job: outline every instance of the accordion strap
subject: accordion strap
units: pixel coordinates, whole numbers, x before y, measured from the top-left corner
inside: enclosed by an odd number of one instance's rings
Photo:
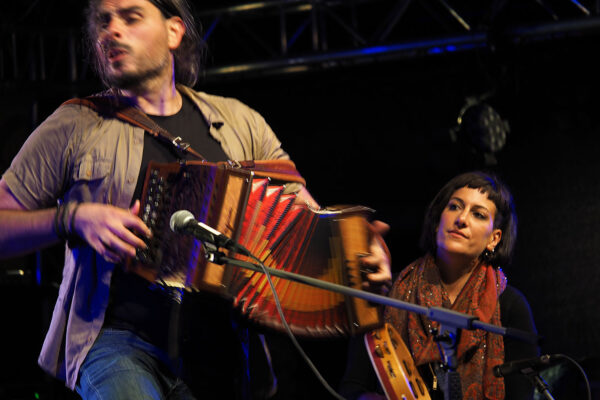
[[[143,112],[134,106],[125,103],[114,96],[89,96],[85,98],[74,98],[66,101],[62,104],[74,104],[86,106],[96,111],[102,115],[109,115],[118,118],[135,126],[141,127],[152,135],[172,145],[177,149],[183,152],[187,152],[204,162],[206,158],[192,148],[189,144],[182,141],[181,137],[175,137],[166,130],[157,124]],[[250,160],[246,161],[230,161],[217,163],[223,165],[227,165],[231,167],[252,171],[258,176],[263,177],[269,177],[279,181],[299,183],[305,185],[305,180],[299,173],[291,160]]]
[[[284,182],[292,182],[299,183],[305,186],[306,182],[297,170],[292,160],[278,159],[276,160],[256,160],[234,161],[220,162],[217,164],[225,164],[231,167],[236,168],[253,171],[256,176],[265,177]]]
[[[166,130],[157,124],[145,113],[132,105],[124,104],[114,97],[92,96],[84,98],[74,98],[66,101],[62,104],[74,104],[83,105],[93,109],[101,114],[114,116],[122,120],[131,124],[142,128],[153,136],[171,144],[180,151],[189,153],[198,159],[206,161],[206,158],[196,151],[187,143],[182,141],[182,137],[175,137]]]

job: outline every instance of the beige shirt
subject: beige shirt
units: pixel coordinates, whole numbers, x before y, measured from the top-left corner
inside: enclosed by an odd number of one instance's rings
[[[114,118],[107,118],[84,106],[71,104],[61,106],[34,131],[22,147],[3,177],[14,196],[29,210],[54,207],[57,201],[100,202],[126,208],[130,206],[141,167],[144,130]],[[53,315],[38,362],[43,369],[52,375],[64,380],[69,388],[74,389],[79,369],[102,326],[109,296],[110,283],[114,264],[108,263],[88,245],[66,248],[63,277]],[[178,90],[189,97],[197,106],[209,125],[209,132],[221,145],[224,151],[231,160],[289,159],[272,130],[259,114],[237,100],[194,91],[179,85]]]

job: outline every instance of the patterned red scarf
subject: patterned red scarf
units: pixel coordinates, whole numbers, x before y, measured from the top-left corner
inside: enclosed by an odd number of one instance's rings
[[[439,272],[432,256],[428,255],[414,262],[402,271],[392,288],[389,296],[426,307],[443,307],[478,317],[480,321],[501,326],[500,315],[499,296],[506,287],[506,279],[502,271],[481,263],[476,268],[452,305],[441,284]],[[469,400],[487,399],[499,400],[504,399],[504,379],[493,377],[492,368],[503,363],[504,355],[503,339],[500,335],[491,334],[481,330],[465,330],[461,332],[457,351],[458,371],[460,375],[464,399]],[[437,344],[429,332],[431,328],[439,328],[439,323],[430,320],[425,316],[390,307],[385,309],[385,320],[396,327],[410,350],[417,365],[421,365],[436,361],[440,363],[441,357]]]

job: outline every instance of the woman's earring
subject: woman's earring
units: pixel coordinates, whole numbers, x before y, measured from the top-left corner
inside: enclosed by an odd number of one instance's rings
[[[490,250],[486,248],[483,253],[482,255],[484,259],[488,259],[488,260],[493,256],[495,252],[495,248],[494,248]]]

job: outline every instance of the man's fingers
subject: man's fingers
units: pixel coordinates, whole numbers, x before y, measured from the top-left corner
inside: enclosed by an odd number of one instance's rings
[[[132,230],[144,236],[151,237],[151,231],[137,215],[137,210],[138,212],[141,204],[137,200],[132,207],[128,210],[108,205],[93,203],[86,203],[82,204],[75,220],[77,228],[85,231],[89,234],[94,231],[98,232],[107,227],[113,232],[118,230],[118,226],[124,227]]]
[[[360,257],[360,261],[363,266],[367,267],[367,269],[376,269],[378,264],[381,260],[381,257],[371,254],[367,255],[364,255]]]
[[[361,266],[361,270],[363,273],[364,280],[362,284],[362,289],[382,295],[387,295],[387,294],[391,285],[391,269],[389,265],[389,261],[383,253],[384,252],[376,251],[375,254],[362,255],[360,258]]]
[[[99,238],[97,238],[89,243],[95,251],[107,261],[113,263],[119,263],[122,261],[122,257],[120,256],[111,249],[109,244],[104,242]]]
[[[389,262],[382,252],[381,254],[368,255],[360,258],[361,263],[362,267],[361,269],[367,273],[367,278],[370,280],[382,281],[384,280],[391,279],[391,271],[389,267]]]
[[[390,225],[382,221],[376,220],[375,220],[371,222],[371,225],[374,231],[379,234],[383,236],[384,235],[390,230]]]
[[[390,280],[391,278],[390,274],[386,271],[378,271],[373,273],[367,274],[367,279],[372,282],[383,283]]]
[[[120,256],[121,259],[127,256],[135,255],[135,247],[130,244],[125,242],[116,234],[109,231],[104,233],[100,239],[105,248]]]
[[[140,210],[141,204],[139,200],[136,200],[131,208],[129,209],[130,213],[137,216],[138,215]]]
[[[151,237],[151,231],[137,215],[141,204],[137,200],[129,210],[103,204],[93,203],[85,203],[81,205],[75,219],[76,232],[84,239],[101,255],[109,262],[121,262],[127,257],[135,257],[137,248],[146,248],[145,242],[139,236]]]
[[[121,226],[116,227],[111,227],[111,232],[115,237],[129,246],[134,248],[133,250],[135,254],[135,248],[146,248],[146,243],[139,237],[130,230],[125,227]]]
[[[370,280],[362,283],[362,288],[363,290],[378,294],[383,296],[387,295],[391,286],[391,280],[375,281]]]
[[[139,210],[139,201],[138,201],[128,210],[124,210],[115,208],[115,214],[110,219],[110,230],[115,234],[128,243],[137,247],[144,246],[144,242],[131,231],[148,238],[152,236],[151,230],[144,223],[134,212],[137,207]]]
[[[121,263],[124,259],[109,249],[105,248],[105,249],[102,255],[105,260],[112,263],[117,264]]]

